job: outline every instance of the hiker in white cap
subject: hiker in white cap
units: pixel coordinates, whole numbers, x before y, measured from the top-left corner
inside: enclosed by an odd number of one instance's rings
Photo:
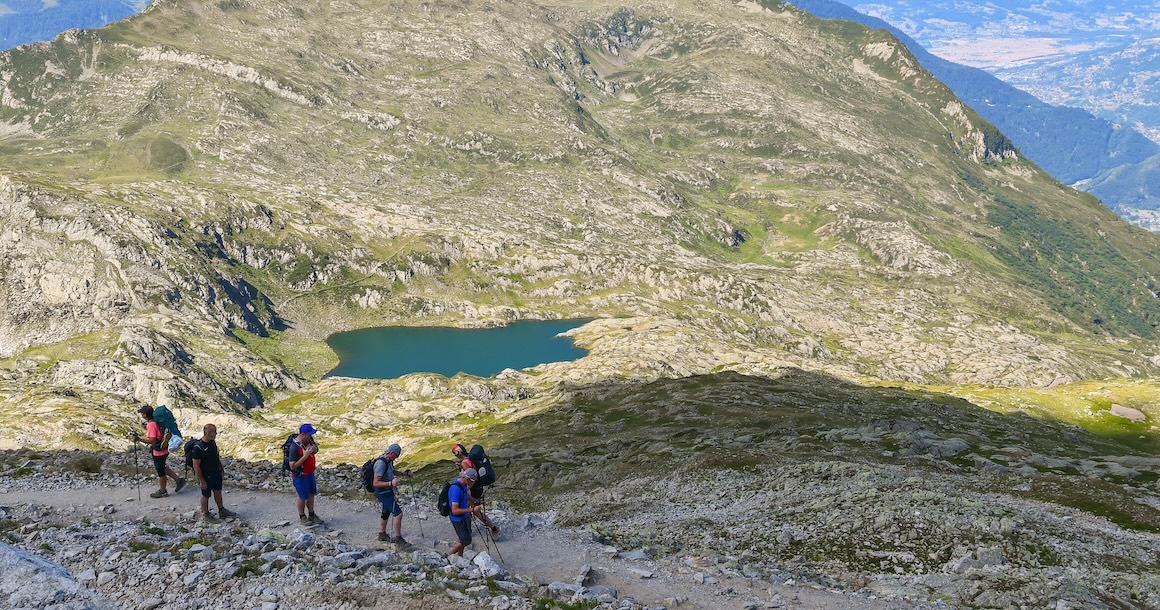
[[[463,555],[464,551],[472,542],[471,528],[472,516],[480,514],[480,507],[471,505],[468,489],[478,478],[476,468],[465,468],[459,475],[448,490],[448,498],[450,506],[449,519],[457,536],[457,542],[448,550],[448,555]]]

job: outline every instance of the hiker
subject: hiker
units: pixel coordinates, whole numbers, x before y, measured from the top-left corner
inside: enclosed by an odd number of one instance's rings
[[[453,446],[452,451],[459,469],[461,472],[467,469],[474,469],[477,475],[469,489],[471,506],[480,508],[477,514],[481,520],[491,531],[493,538],[499,538],[502,532],[498,527],[483,510],[485,486],[480,483],[476,466],[469,456],[468,452],[464,445],[458,443]]]
[[[167,485],[167,477],[176,481],[175,493],[180,492],[186,483],[186,479],[177,475],[173,470],[166,465],[169,450],[165,441],[163,432],[153,416],[154,408],[148,405],[143,405],[138,410],[146,430],[146,435],[143,439],[137,432],[132,432],[132,441],[140,442],[150,446],[152,450],[152,456],[159,482],[159,490],[150,494],[150,497],[156,499],[168,496]]]
[[[396,474],[400,476],[410,476],[412,471],[408,470],[396,473],[394,461],[401,455],[401,446],[397,444],[391,444],[383,453],[380,459],[375,459],[373,485],[376,497],[382,505],[380,527],[378,541],[389,541],[395,544],[408,545],[407,541],[401,536],[401,530],[402,510],[397,498],[396,490],[400,482]],[[393,535],[388,537],[386,530],[388,522],[393,515],[394,519],[392,530]]]
[[[317,493],[317,484],[315,472],[316,460],[315,455],[319,449],[312,437],[318,432],[311,424],[305,423],[300,426],[297,437],[293,438],[289,448],[289,468],[292,482],[298,497],[297,502],[297,507],[301,523],[305,525],[322,524],[323,520],[315,513],[315,500]]]
[[[448,494],[451,510],[449,518],[459,541],[448,550],[448,555],[463,555],[465,549],[472,543],[471,520],[473,514],[478,515],[482,512],[480,506],[472,506],[468,490],[478,479],[476,469],[468,467],[460,472],[457,479],[450,487]]]
[[[192,442],[188,450],[194,472],[197,477],[201,491],[200,505],[202,518],[207,521],[215,521],[219,518],[223,519],[236,516],[234,512],[230,511],[224,507],[222,493],[224,470],[221,460],[219,450],[215,440],[217,432],[216,426],[211,423],[203,426],[203,436],[198,440]],[[218,518],[209,511],[209,499],[212,494],[218,509]]]

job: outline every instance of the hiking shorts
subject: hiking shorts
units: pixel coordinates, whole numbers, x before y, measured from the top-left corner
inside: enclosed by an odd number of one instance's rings
[[[386,519],[388,515],[398,516],[402,514],[402,509],[395,497],[393,488],[391,491],[384,492],[376,492],[376,497],[382,505],[381,518]]]
[[[312,496],[317,495],[317,485],[315,472],[307,475],[292,476],[292,482],[299,499],[303,500],[307,500]]]
[[[459,521],[451,521],[456,534],[460,543],[464,545],[470,545],[472,542],[472,537],[471,528],[472,520],[469,518]]]
[[[156,472],[158,477],[162,478],[166,476],[166,465],[168,454],[157,456],[152,457]]]
[[[223,487],[223,477],[220,475],[207,475],[204,477],[208,486],[200,490],[202,496],[207,498],[210,497],[213,491],[221,491]]]

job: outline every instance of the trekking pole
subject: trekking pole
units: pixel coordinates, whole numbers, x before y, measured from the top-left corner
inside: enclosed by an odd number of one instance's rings
[[[484,524],[482,529],[486,530],[486,534],[480,531],[481,530],[480,523],[482,522],[482,518],[476,518],[473,513],[472,516],[476,526],[476,531],[483,540],[485,545],[485,549],[489,551],[493,551],[499,560],[500,564],[503,565],[504,561],[498,547],[498,544],[492,536],[491,530]]]
[[[133,445],[133,449],[135,470],[135,477],[138,499],[139,503],[141,500],[140,481],[139,464],[138,455],[137,453],[138,449],[136,441],[132,441]]]
[[[419,524],[420,534],[422,538],[426,539],[425,533],[423,529],[422,521],[416,513],[415,518],[416,522]],[[400,500],[401,500],[402,495],[400,491],[398,491],[402,488],[396,487],[395,490],[395,500],[396,504],[401,504]]]

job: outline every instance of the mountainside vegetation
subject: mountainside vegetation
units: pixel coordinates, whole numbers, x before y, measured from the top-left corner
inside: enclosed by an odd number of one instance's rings
[[[818,572],[856,574],[891,595],[895,585],[985,608],[1006,604],[962,589],[965,569],[931,585],[932,571],[970,554],[975,562],[997,544],[1020,573],[1005,595],[1023,601],[1059,569],[1073,571],[1080,597],[1098,599],[1099,575],[1114,575],[1117,599],[1148,599],[1152,567],[1157,523],[1156,377],[1160,372],[1160,236],[1128,225],[1090,196],[1060,184],[1022,156],[1007,135],[962,103],[889,32],[815,17],[780,2],[674,1],[628,9],[617,3],[330,2],[292,6],[270,0],[163,0],[130,20],[0,54],[0,424],[11,430],[0,447],[124,448],[137,401],[171,405],[186,431],[215,421],[236,457],[273,459],[285,432],[308,420],[321,430],[327,460],[360,462],[390,438],[419,466],[445,459],[449,439],[485,438],[505,462],[519,502],[569,501],[607,474],[610,537],[624,537],[638,517],[617,508],[620,494],[662,483],[650,460],[685,444],[706,451],[681,463],[722,491],[738,484],[773,502],[754,476],[761,459],[786,460],[788,493],[815,489],[825,504],[855,506],[874,488],[906,489],[963,516],[946,540],[899,517],[875,526],[884,548],[850,548],[816,533],[835,519],[824,505],[785,513],[776,558],[805,557]],[[337,364],[324,339],[334,332],[383,325],[496,326],[516,319],[592,318],[569,334],[589,355],[487,378],[414,374],[382,381],[324,376]],[[1063,506],[1099,522],[1066,540],[1034,529],[1034,553],[999,522],[1026,523]],[[755,506],[743,502],[698,544],[759,553],[770,540],[737,538]],[[627,472],[601,459],[566,460],[605,439],[618,439]],[[1093,577],[1078,561],[1102,541],[1114,547]],[[903,552],[912,554],[896,568],[868,559]],[[567,454],[546,459],[540,444]]]
[[[320,340],[331,332],[378,324],[490,325],[521,318],[608,316],[665,321],[674,337],[704,336],[706,349],[681,368],[638,332],[617,333],[618,349],[641,348],[643,364],[613,374],[696,373],[722,367],[795,365],[845,376],[937,383],[1054,384],[1074,379],[1153,372],[1158,315],[1156,237],[1122,224],[1090,198],[1058,184],[1021,159],[1004,136],[963,106],[887,33],[817,19],[780,5],[728,4],[729,25],[718,25],[684,4],[639,13],[617,8],[540,8],[516,3],[488,11],[343,5],[308,11],[258,3],[212,5],[170,1],[101,31],[79,31],[4,55],[5,301],[0,340],[13,381],[48,374],[48,383],[118,395],[129,383],[139,398],[246,410],[315,382],[332,365]],[[588,348],[615,339],[595,332]],[[398,27],[375,25],[387,13]],[[107,361],[123,370],[90,370]]]

